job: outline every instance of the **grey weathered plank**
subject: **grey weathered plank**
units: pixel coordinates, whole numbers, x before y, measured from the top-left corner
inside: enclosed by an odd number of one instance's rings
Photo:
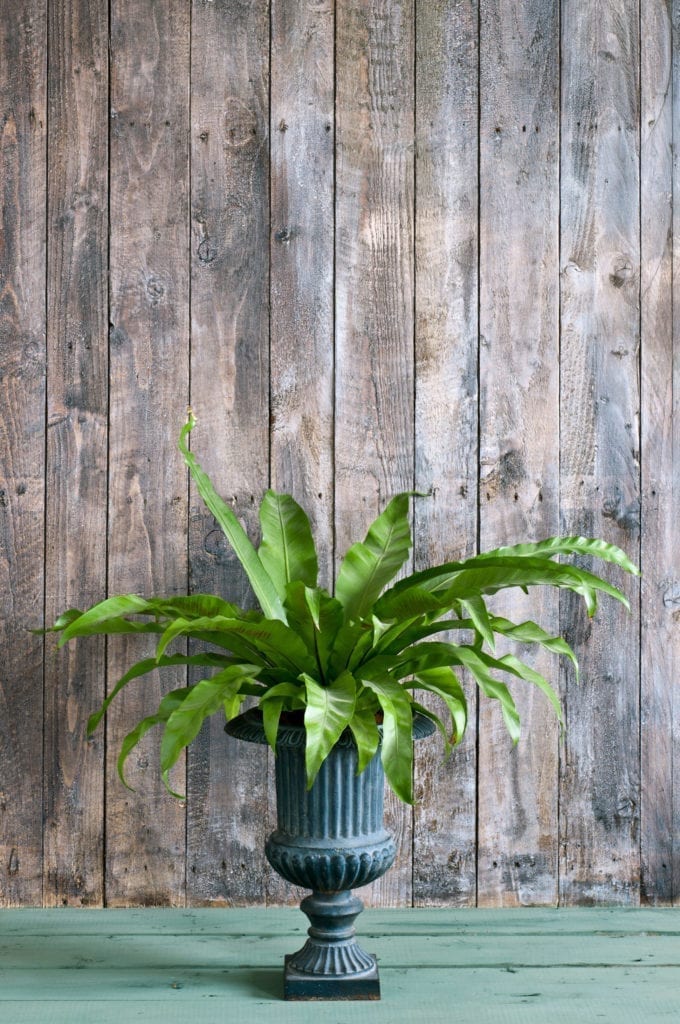
[[[416,569],[474,554],[477,540],[478,282],[477,150],[478,146],[478,7],[476,0],[438,2],[416,6],[416,143],[415,298],[416,334],[415,392],[415,487],[431,496],[414,502],[414,560]],[[476,897],[476,690],[469,687],[469,726],[464,743],[445,764],[441,741],[433,739],[417,746],[415,783],[418,800],[414,816],[413,855],[413,897],[415,904],[474,904]]]
[[[268,134],[269,7],[222,0],[216,3],[193,5],[192,32],[191,358],[191,396],[199,422],[191,438],[201,462],[253,537],[258,531],[257,505],[269,481],[269,382],[268,251],[269,227]],[[188,851],[188,900],[193,903],[220,900],[237,904],[265,901],[263,844],[266,818],[266,750],[227,738],[217,715],[205,727],[189,754]],[[249,585],[218,526],[192,490],[190,532],[190,581],[193,592],[214,592],[244,605],[253,602]]]
[[[668,141],[673,139],[672,28],[669,5],[661,0],[641,1],[641,332],[641,375],[642,567],[641,682],[641,897],[648,902],[667,902],[676,898],[680,874],[676,841],[678,807],[674,805],[673,760],[677,737],[674,727],[674,697],[680,653],[677,623],[680,588],[677,572],[680,553],[677,525],[677,507],[680,494],[680,439],[674,382],[678,370],[674,350],[673,287],[673,153]]]
[[[273,0],[271,49],[271,234],[270,238],[271,344],[271,443],[272,487],[291,492],[309,513],[319,550],[320,583],[328,587],[332,584],[333,469],[332,460],[333,412],[334,134],[334,15],[331,5],[301,6]]]
[[[41,902],[42,894],[42,760],[43,642],[26,630],[42,626],[44,575],[44,499],[45,305],[46,71],[46,3],[17,1],[3,4],[0,27],[0,189],[2,196],[0,228],[0,652],[0,759],[3,767],[0,788],[0,905]]]
[[[180,0],[161,5],[142,0],[116,0],[111,7],[111,169],[110,484],[109,585],[110,593],[183,594],[187,592],[186,475],[174,445],[188,399],[188,161],[189,7]],[[115,764],[119,742],[138,718],[155,710],[160,693],[184,684],[183,672],[167,672],[161,682],[152,676],[123,692],[109,717],[107,736],[106,897],[110,904],[184,902],[185,861],[184,808],[164,792],[158,769],[157,735],[150,734],[129,760],[129,780],[137,792],[129,794],[116,779]],[[150,648],[126,637],[109,642],[108,680],[111,686],[134,658]],[[182,786],[180,766],[174,784]]]
[[[540,1],[509,6],[489,0],[481,6],[480,70],[480,548],[484,550],[526,539],[536,540],[558,533],[559,483],[558,351],[559,3]],[[553,903],[557,892],[557,853],[558,731],[553,712],[543,695],[518,681],[511,686],[522,720],[523,737],[513,750],[496,703],[481,699],[479,723],[478,904]],[[527,598],[512,593],[493,603],[494,609],[516,622],[532,619],[554,634],[558,628],[557,596],[536,590]],[[556,658],[526,654],[533,666],[557,684]]]
[[[319,583],[331,589],[333,574],[333,464],[334,354],[333,289],[334,270],[334,13],[332,5],[292,5],[283,0],[272,0],[270,117],[271,165],[270,297],[271,301],[270,335],[271,483],[275,490],[290,493],[301,503],[310,516],[319,556]],[[267,899],[277,903],[292,897],[291,887],[272,872],[268,872]],[[274,764],[269,754],[270,805],[269,828],[275,828]]]
[[[97,0],[74,0],[49,7],[49,161],[48,200],[50,240],[48,251],[48,413],[46,495],[46,621],[51,624],[66,607],[85,608],[106,596],[108,369],[108,3]],[[44,903],[101,903],[103,896],[103,735],[85,747],[87,717],[103,700],[105,680],[105,641],[81,642],[57,653],[56,638],[49,638],[46,657]]]
[[[601,536],[622,546],[636,561],[639,555],[640,498],[639,485],[639,393],[638,370],[639,326],[639,12],[636,0],[618,0],[606,6],[563,4],[562,33],[561,312],[561,483],[563,532]],[[637,584],[627,579],[624,586],[634,603],[629,617],[619,604],[604,601],[592,627],[575,597],[561,600],[561,620],[580,656],[583,677],[579,690],[570,674],[566,686],[567,725],[561,775],[560,804],[560,899],[565,902],[609,901],[637,902],[639,894],[639,689]]]
[[[673,239],[680,239],[680,203],[676,200],[680,193],[680,160],[678,156],[678,144],[677,126],[680,121],[680,7],[677,3],[672,6],[673,54],[673,133]],[[674,480],[678,481],[678,462],[680,458],[680,361],[676,356],[673,367],[673,406],[671,410],[674,434],[673,450],[674,454]],[[675,245],[673,253],[673,339],[676,353],[680,336],[680,300],[678,293],[680,278],[680,248]],[[678,821],[680,814],[680,757],[673,756],[673,824],[674,835],[678,834]],[[680,847],[674,842],[673,902],[676,906],[680,900],[680,866],[678,862]],[[673,743],[677,745],[680,734],[680,701],[674,699],[673,706],[672,728]],[[674,635],[675,649],[674,669],[678,666],[677,627]],[[674,489],[674,499],[680,492],[680,487],[676,485]],[[678,538],[676,532],[675,541],[677,551]],[[674,671],[673,679],[677,678]]]
[[[362,539],[370,522],[393,494],[413,488],[413,327],[413,199],[414,191],[413,116],[413,3],[364,3],[338,7],[336,31],[337,146],[336,157],[336,357],[335,530],[338,559],[355,540]],[[368,898],[388,904],[411,902],[411,813],[390,795],[386,804],[388,826],[395,835],[398,849],[397,863],[371,890]]]

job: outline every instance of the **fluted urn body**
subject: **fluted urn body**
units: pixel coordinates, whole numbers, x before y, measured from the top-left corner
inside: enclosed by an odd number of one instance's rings
[[[383,826],[383,771],[379,756],[374,757],[365,770],[357,776],[357,751],[350,734],[343,735],[330,756],[322,765],[312,789],[307,791],[304,754],[305,732],[302,726],[283,726],[277,751],[276,766],[277,830],[268,838],[265,849],[267,858],[276,871],[291,883],[325,893],[355,888],[365,885],[384,874],[394,861],[397,847]]]
[[[284,997],[290,999],[378,999],[380,995],[376,958],[363,950],[356,940],[353,923],[364,904],[350,892],[382,876],[393,863],[396,852],[395,842],[383,826],[383,791],[384,775],[379,752],[357,776],[357,751],[350,733],[345,732],[324,762],[311,789],[306,788],[305,761],[305,732],[303,724],[281,724],[278,731],[276,759],[277,827],[266,841],[265,854],[273,868],[289,882],[313,890],[300,905],[311,921],[307,942],[298,952],[286,958]],[[238,738],[255,742],[266,742],[259,712],[251,710],[228,724],[227,731]],[[414,739],[432,732],[431,721],[418,715],[414,721]]]

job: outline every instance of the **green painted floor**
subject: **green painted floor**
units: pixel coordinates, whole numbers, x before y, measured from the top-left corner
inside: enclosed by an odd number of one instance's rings
[[[680,911],[672,909],[366,910],[356,922],[362,944],[379,958],[382,987],[381,1003],[284,1003],[281,998],[282,957],[302,945],[307,922],[299,910],[259,909],[0,910],[0,1024],[120,1024],[142,1021],[146,1024],[204,1024],[313,1022],[317,1024],[400,1024],[407,1021],[428,1024],[647,1024],[651,1021],[680,1021]]]

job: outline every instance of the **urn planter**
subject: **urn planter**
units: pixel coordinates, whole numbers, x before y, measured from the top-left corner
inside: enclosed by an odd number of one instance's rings
[[[620,548],[599,539],[576,536],[527,541],[403,575],[412,547],[410,498],[426,496],[409,491],[394,495],[369,527],[364,539],[351,545],[340,561],[332,593],[318,582],[318,558],[308,515],[292,496],[267,490],[259,506],[260,539],[257,548],[229,503],[220,497],[187,442],[196,421],[190,409],[177,443],[195,485],[248,578],[258,607],[243,608],[214,593],[143,597],[135,593],[111,596],[85,610],[65,609],[50,630],[60,634],[59,646],[77,637],[145,632],[156,637],[155,657],[145,656],[128,667],[87,722],[92,734],[123,687],[152,671],[189,665],[199,680],[164,693],[155,711],[134,722],[120,745],[117,768],[124,784],[126,758],[151,728],[161,725],[160,770],[169,791],[172,768],[210,715],[225,715],[231,735],[270,746],[276,753],[278,827],[265,844],[268,860],[285,879],[312,890],[301,905],[311,922],[305,947],[287,958],[284,995],[290,999],[378,999],[377,961],[357,944],[353,924],[363,905],[351,891],[381,876],[393,862],[396,847],[383,825],[383,775],[398,799],[413,805],[413,740],[439,729],[445,757],[463,738],[467,724],[467,699],[459,675],[464,669],[484,694],[498,703],[513,743],[520,739],[520,717],[508,683],[532,684],[544,693],[562,724],[564,720],[559,696],[548,679],[514,653],[497,654],[495,641],[535,645],[568,658],[577,671],[577,657],[567,642],[530,620],[517,623],[495,613],[485,602],[504,589],[552,586],[580,595],[592,617],[601,593],[630,606],[626,594],[594,573],[557,559],[569,555],[594,557],[638,576],[639,571]],[[254,701],[255,708],[241,715],[245,700]]]
[[[365,952],[355,938],[354,922],[364,905],[351,891],[381,877],[393,864],[397,849],[383,822],[383,792],[384,774],[379,751],[361,773],[357,775],[357,749],[349,730],[343,734],[321,767],[311,788],[307,788],[305,766],[305,725],[281,723],[278,730],[275,767],[277,806],[277,828],[266,840],[265,854],[273,869],[290,883],[313,890],[299,905],[310,921],[307,941],[301,949],[285,958],[284,998],[291,1000],[316,999],[380,999],[380,985],[375,955]],[[230,735],[251,742],[266,743],[261,713],[252,709],[229,722],[225,729]],[[433,722],[416,713],[413,724],[414,740],[434,732]]]

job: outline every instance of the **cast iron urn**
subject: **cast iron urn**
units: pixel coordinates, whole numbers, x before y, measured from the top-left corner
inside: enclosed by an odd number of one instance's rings
[[[290,1000],[315,999],[380,999],[380,987],[376,957],[364,951],[355,939],[354,921],[363,908],[363,902],[350,891],[383,876],[395,860],[396,846],[383,824],[383,791],[384,775],[379,751],[361,774],[357,775],[357,752],[351,733],[346,730],[323,764],[313,785],[308,791],[305,776],[305,726],[281,723],[278,730],[276,761],[277,829],[266,840],[265,853],[270,864],[285,880],[313,891],[299,904],[311,922],[306,943],[301,949],[285,958],[284,998]],[[225,730],[232,736],[251,742],[266,743],[260,712],[251,709],[228,723]],[[431,734],[435,728],[430,720],[416,713],[413,725],[414,740]]]

